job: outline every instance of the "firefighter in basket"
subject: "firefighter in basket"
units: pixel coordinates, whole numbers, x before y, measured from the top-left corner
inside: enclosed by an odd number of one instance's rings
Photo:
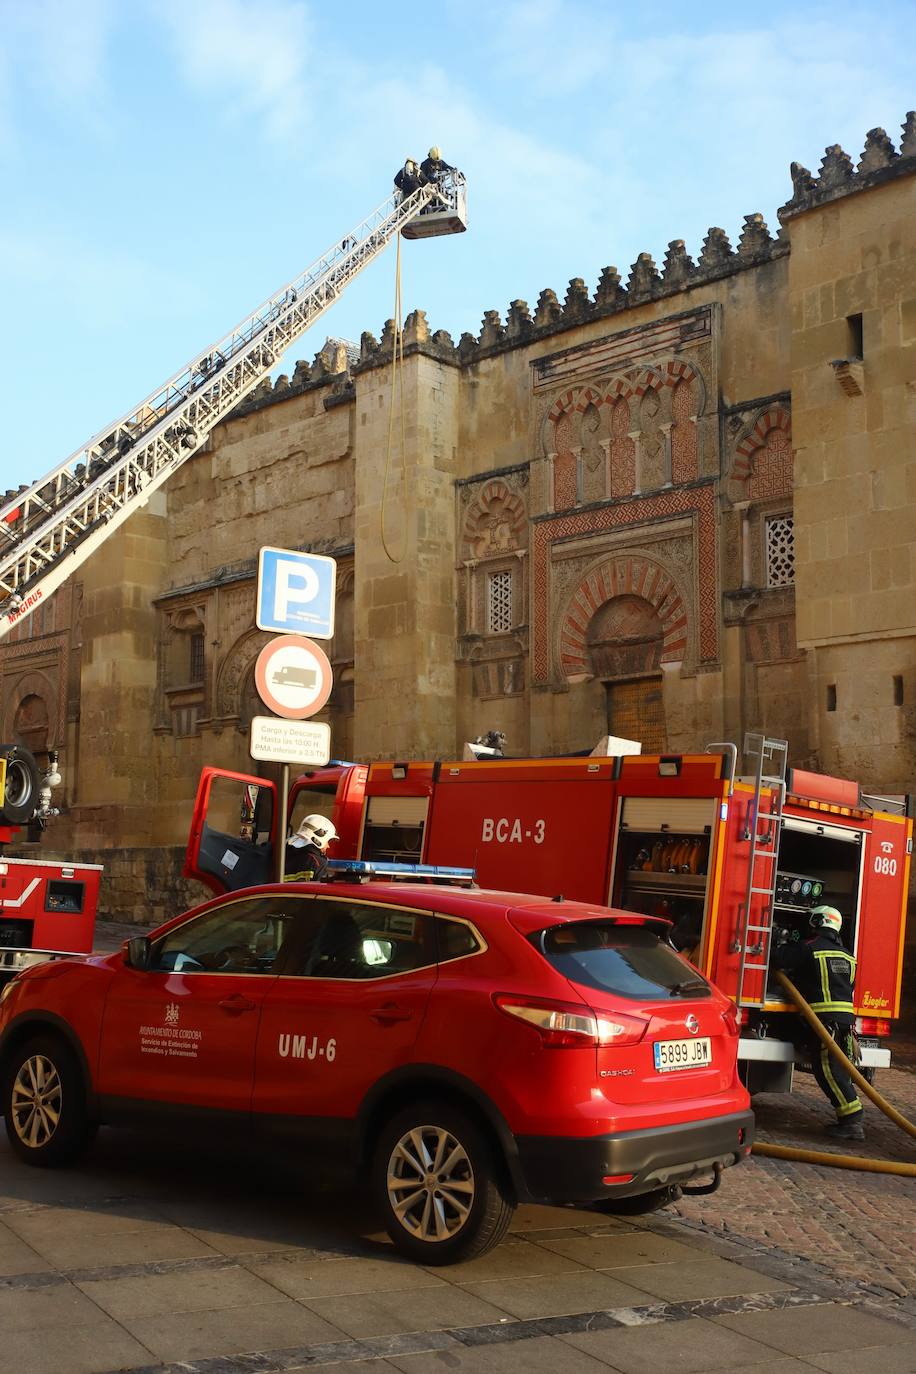
[[[774,964],[788,975],[831,1036],[853,1063],[858,1062],[859,1054],[854,1028],[853,991],[857,963],[843,944],[841,934],[843,917],[835,907],[823,905],[813,909],[809,917],[815,935],[806,941],[781,943],[774,951]],[[813,1041],[806,1026],[803,1047],[810,1054],[812,1070],[820,1087],[835,1109],[837,1120],[826,1127],[827,1134],[841,1139],[864,1140],[863,1107],[848,1073],[820,1041]]]
[[[302,820],[295,835],[288,840],[286,846],[285,881],[325,881],[328,875],[327,848],[337,837],[336,829],[331,821],[319,814],[309,814]]]

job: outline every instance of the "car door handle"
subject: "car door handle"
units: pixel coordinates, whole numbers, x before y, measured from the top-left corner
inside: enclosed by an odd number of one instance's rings
[[[412,1020],[413,1012],[394,1003],[387,1003],[370,1012],[370,1018],[382,1025]]]
[[[240,994],[233,994],[219,1000],[218,1004],[221,1009],[232,1015],[237,1015],[248,1011],[252,1011],[256,1009],[257,1004],[253,1001]]]

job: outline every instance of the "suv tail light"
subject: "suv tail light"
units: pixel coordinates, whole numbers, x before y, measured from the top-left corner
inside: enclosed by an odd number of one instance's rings
[[[593,1013],[582,1004],[570,1004],[525,998],[509,994],[494,995],[494,1004],[506,1014],[527,1023],[539,1033],[546,1048],[617,1046],[637,1043],[645,1033],[648,1023],[645,1019],[617,1012]]]
[[[857,1017],[856,1022],[856,1029],[859,1034],[870,1036],[889,1036],[891,1032],[891,1023],[885,1019],[865,1017]]]
[[[723,1021],[731,1035],[738,1035],[743,1021],[743,1011],[733,1004],[730,1004],[721,1014]]]

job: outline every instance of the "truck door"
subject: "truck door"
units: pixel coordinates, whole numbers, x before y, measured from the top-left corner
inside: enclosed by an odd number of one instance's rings
[[[184,867],[184,876],[198,879],[216,893],[220,894],[273,881],[276,877],[277,799],[275,784],[263,778],[207,767],[201,772]]]
[[[856,1010],[864,1017],[888,1019],[899,1015],[904,939],[912,842],[912,821],[905,817],[875,812],[866,838],[856,954],[858,963],[855,991]]]

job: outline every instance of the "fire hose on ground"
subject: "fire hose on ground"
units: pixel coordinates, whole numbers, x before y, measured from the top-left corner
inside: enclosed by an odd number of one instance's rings
[[[829,1051],[844,1067],[860,1091],[866,1096],[892,1121],[909,1135],[916,1138],[916,1125],[901,1114],[874,1088],[839,1046],[786,975],[779,971],[777,979],[793,1001],[808,1024]],[[771,1144],[763,1142],[755,1142],[752,1152],[762,1156],[869,1172],[916,1178],[916,1164],[901,1163]]]

